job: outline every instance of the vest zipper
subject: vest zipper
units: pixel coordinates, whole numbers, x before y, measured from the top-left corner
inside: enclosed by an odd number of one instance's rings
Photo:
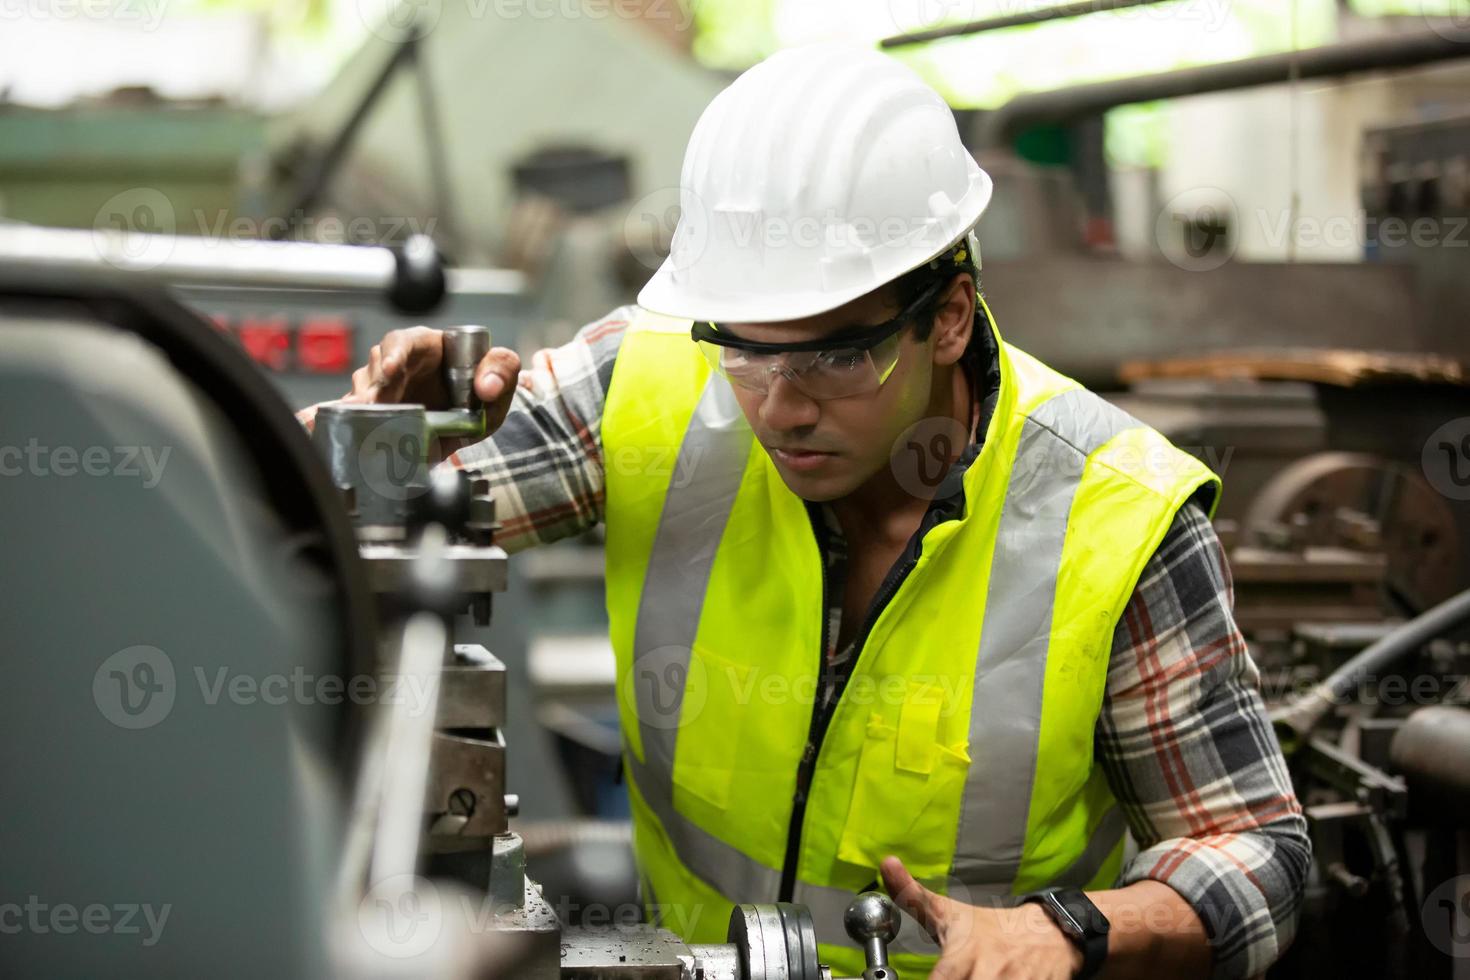
[[[819,703],[814,702],[806,745],[798,765],[796,785],[777,900],[783,902],[793,901],[802,830],[807,800],[821,746],[831,719],[842,696],[840,691],[829,712],[822,712]],[[917,562],[922,552],[923,541],[929,530],[942,521],[960,518],[964,508],[962,484],[957,484],[951,496],[958,496],[958,508],[949,505],[949,497],[935,499],[927,510],[903,555],[890,570],[876,593],[855,642],[852,665],[856,667],[867,638],[877,620]],[[826,658],[829,625],[827,564],[816,516],[809,505],[808,516],[819,551],[822,588],[821,668],[824,674],[828,669]],[[978,430],[983,440],[989,409],[983,411]],[[971,456],[963,461],[966,467],[977,457],[980,450],[976,445]],[[993,327],[986,311],[986,337],[992,337]],[[1000,390],[999,368],[997,364],[993,390]],[[979,390],[979,379],[971,374],[972,390]]]
[[[809,787],[822,733],[818,731],[818,702],[814,701],[806,743],[798,765],[792,811],[788,827],[787,843],[777,898],[777,902],[791,902],[794,889],[802,827]],[[828,633],[830,622],[829,607],[827,561],[816,522],[809,511],[814,537],[818,547],[821,578],[821,621],[819,657],[820,669],[824,675],[827,668]]]
[[[796,785],[777,902],[792,902],[793,898],[805,811],[816,763],[825,734],[841,696],[840,691],[830,710],[823,713],[819,702],[814,702],[807,740],[798,765]],[[853,665],[857,663],[868,635],[879,616],[917,562],[918,548],[910,548],[912,552],[890,570],[870,606],[861,630],[854,642]],[[826,557],[824,552],[821,557],[822,597],[821,662],[823,675],[828,670],[826,657],[830,619]],[[915,536],[916,541],[921,543],[924,530],[922,526]]]

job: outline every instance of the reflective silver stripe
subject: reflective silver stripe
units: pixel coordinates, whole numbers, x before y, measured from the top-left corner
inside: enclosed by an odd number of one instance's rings
[[[1061,440],[1071,445],[1085,455],[1090,455],[1127,429],[1143,428],[1143,423],[1101,397],[1085,389],[1078,388],[1063,392],[1039,406],[1028,417],[1052,432]]]
[[[954,875],[973,887],[1009,888],[1021,865],[1037,760],[1046,664],[1058,573],[1071,509],[1088,455],[1122,431],[1140,423],[1086,390],[1073,388],[1043,403],[1025,419],[1011,473],[997,534],[977,664],[970,725],[971,764],[963,796],[953,866]]]
[[[631,777],[688,868],[727,897],[747,901],[777,894],[780,872],[760,864],[679,814],[674,807],[672,776],[686,679],[706,589],[721,538],[746,468],[752,437],[727,382],[715,377],[705,388],[681,444],[651,550],[641,595],[634,641],[634,681],[644,762],[625,752]]]
[[[736,407],[734,420],[728,412],[734,396],[724,379],[714,378],[706,386],[681,443],[651,549],[641,594],[634,639],[634,684],[644,762],[659,777],[650,785],[641,784],[648,800],[668,796],[689,660],[698,629],[704,596],[724,528],[735,500],[747,462],[752,435]]]
[[[1099,823],[1082,854],[1052,882],[1058,886],[1082,887],[1087,885],[1098,875],[1109,858],[1122,840],[1127,828],[1125,816],[1119,807],[1113,806]]]

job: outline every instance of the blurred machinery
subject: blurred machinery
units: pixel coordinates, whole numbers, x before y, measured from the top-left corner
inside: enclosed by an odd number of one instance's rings
[[[1226,477],[1216,526],[1229,553],[1238,620],[1247,638],[1313,835],[1314,863],[1298,941],[1269,976],[1459,977],[1469,975],[1470,848],[1463,790],[1469,784],[1470,618],[1470,346],[1463,326],[1470,304],[1465,248],[1447,247],[1446,235],[1465,235],[1470,208],[1464,176],[1470,151],[1464,117],[1442,108],[1427,121],[1368,130],[1362,140],[1363,262],[1259,263],[1233,258],[1236,215],[1216,196],[1194,195],[1187,211],[1160,212],[1155,244],[1167,261],[1123,261],[1106,246],[1107,193],[1099,121],[1108,108],[1146,100],[1437,63],[1465,64],[1464,35],[1423,23],[1413,30],[1319,49],[1027,95],[971,124],[1005,206],[980,226],[987,296],[1011,340],[1092,385]],[[1065,147],[1058,167],[1023,164],[1012,149],[1041,140]]]

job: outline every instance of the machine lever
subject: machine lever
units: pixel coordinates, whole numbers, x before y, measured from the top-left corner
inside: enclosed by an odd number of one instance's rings
[[[888,961],[888,944],[896,938],[901,924],[899,910],[889,897],[879,892],[869,891],[860,894],[848,907],[844,916],[844,927],[851,939],[865,950],[866,968],[863,974],[864,980],[898,980],[898,975]]]

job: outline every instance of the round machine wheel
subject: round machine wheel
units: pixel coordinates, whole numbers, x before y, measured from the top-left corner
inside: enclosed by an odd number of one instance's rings
[[[1417,471],[1374,455],[1326,451],[1302,459],[1284,468],[1255,496],[1242,524],[1258,533],[1263,526],[1280,525],[1289,531],[1293,545],[1381,550],[1387,559],[1387,581],[1397,600],[1418,612],[1437,604],[1465,587],[1462,551],[1464,536],[1452,507]]]
[[[732,911],[726,941],[736,946],[746,980],[820,980],[816,933],[811,914],[805,906],[788,903],[737,905]]]

